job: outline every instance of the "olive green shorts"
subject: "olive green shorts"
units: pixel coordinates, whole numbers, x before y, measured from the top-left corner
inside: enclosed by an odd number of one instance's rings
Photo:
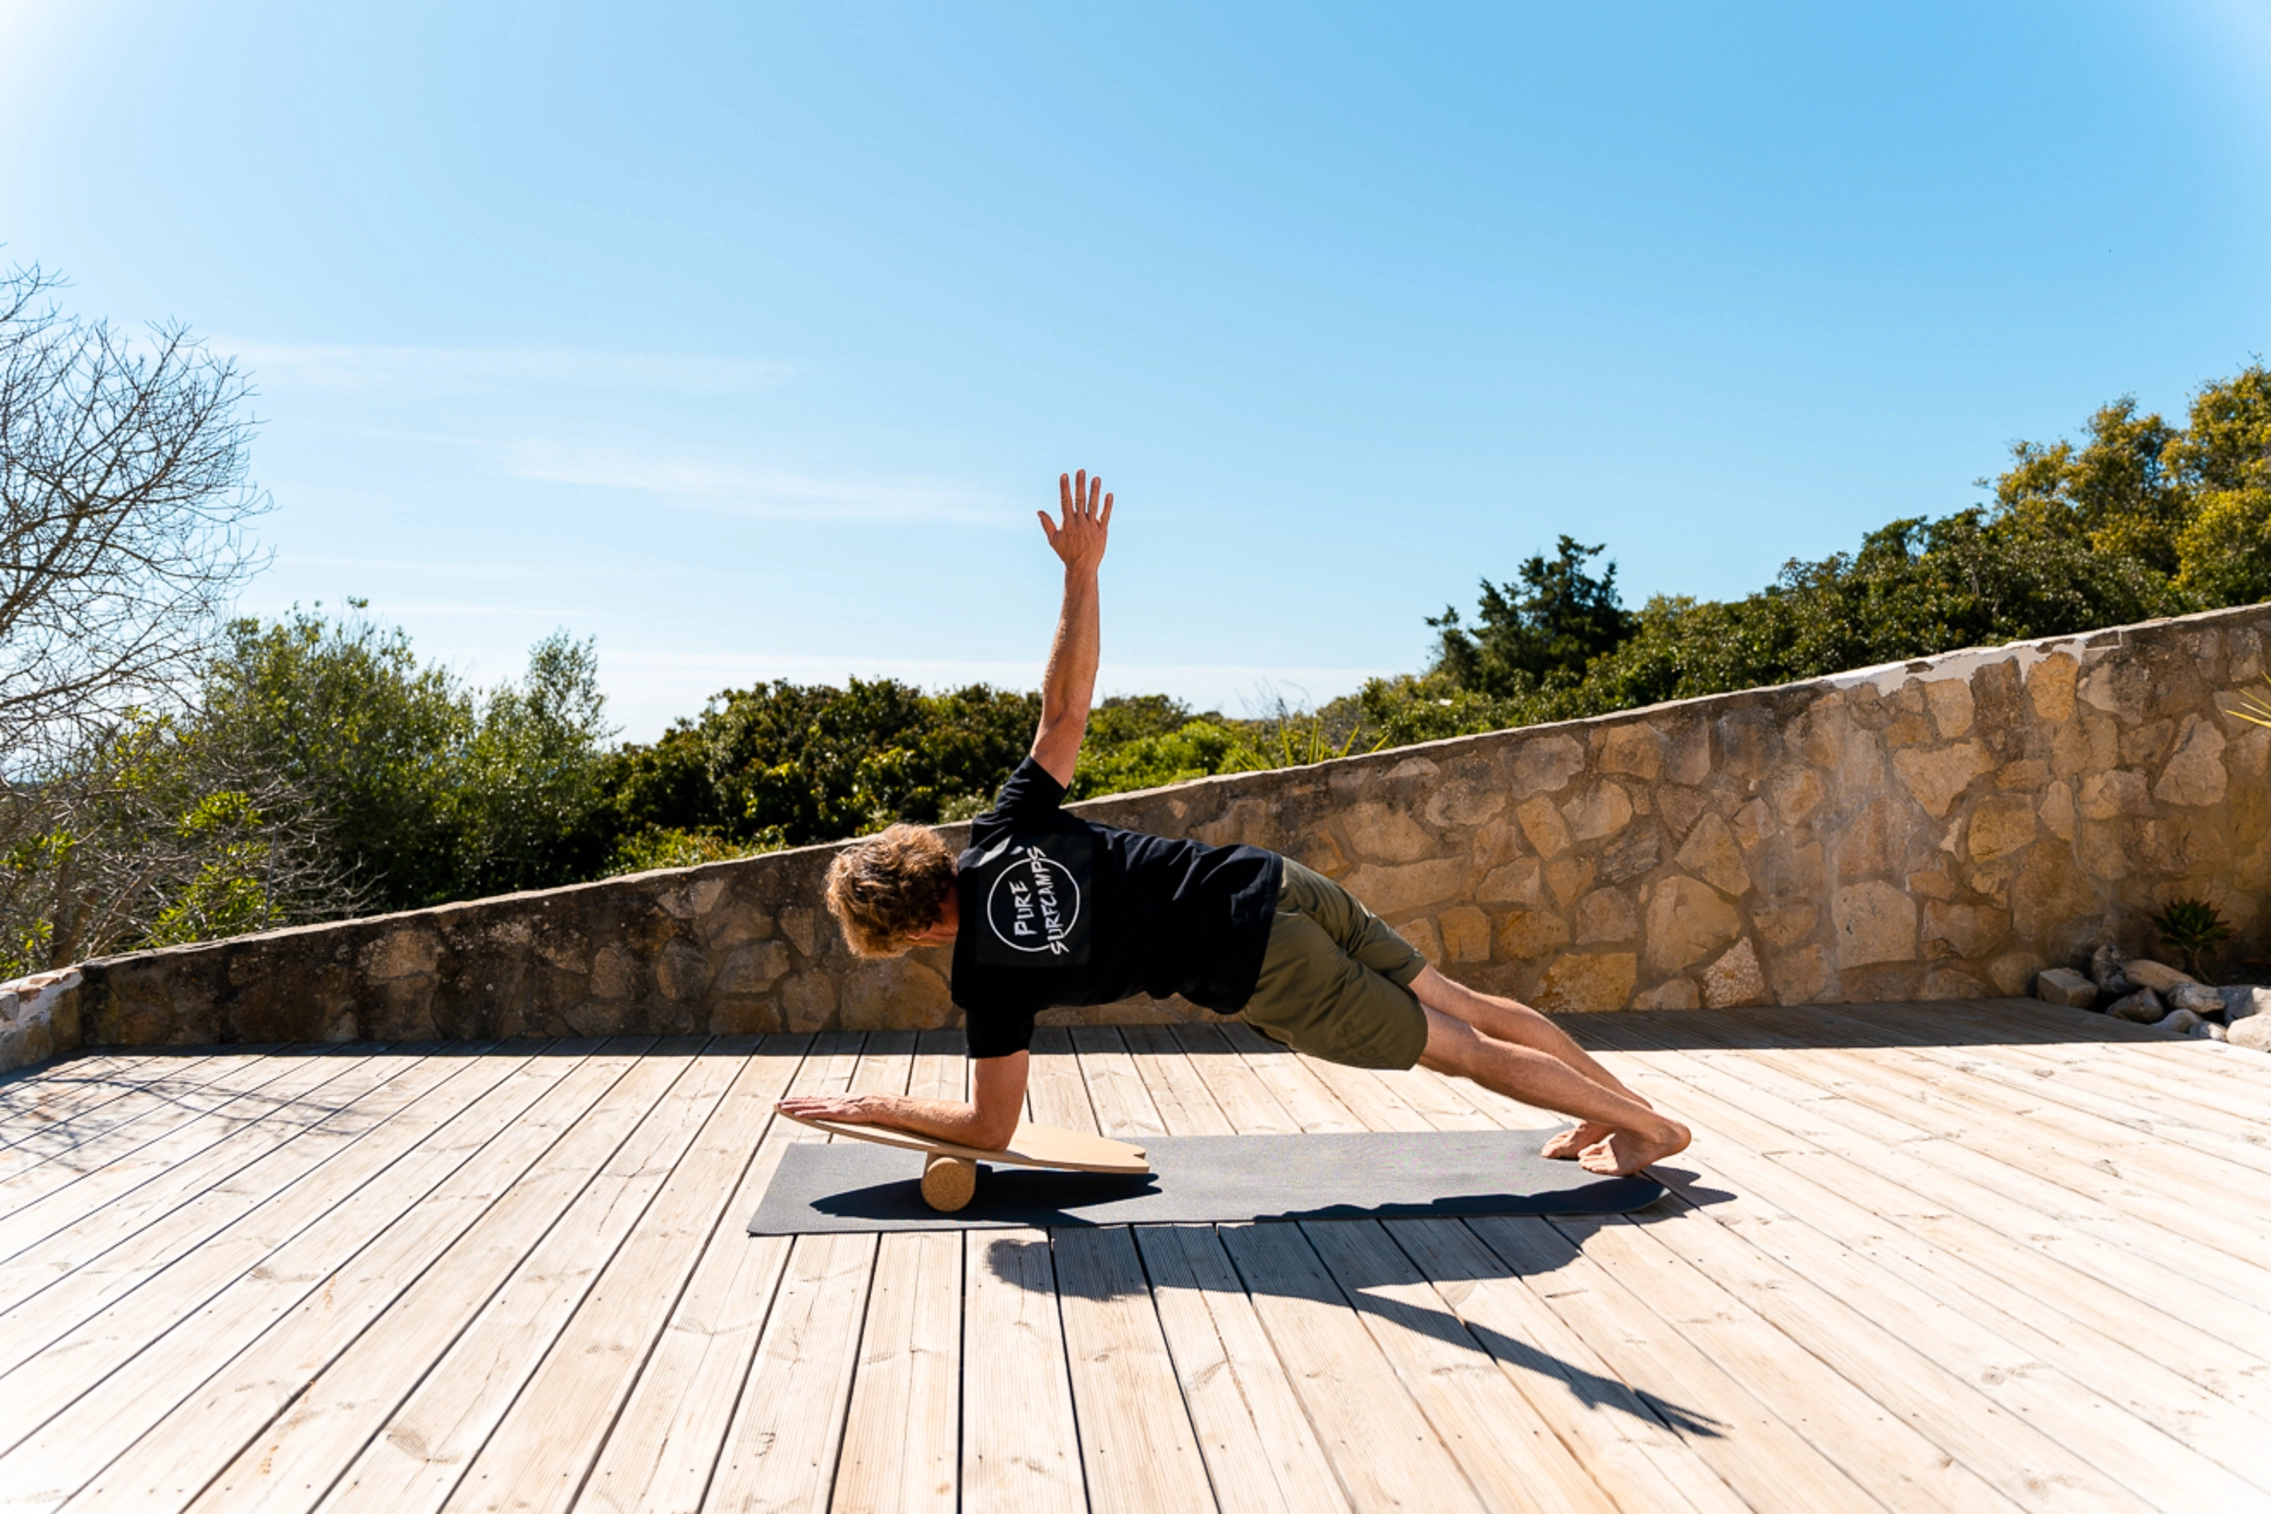
[[[1428,1038],[1425,1013],[1409,986],[1426,965],[1420,953],[1333,881],[1287,858],[1279,898],[1255,992],[1239,1015],[1259,1032],[1298,1051],[1337,1063],[1367,1068],[1404,1069],[1416,1064]]]

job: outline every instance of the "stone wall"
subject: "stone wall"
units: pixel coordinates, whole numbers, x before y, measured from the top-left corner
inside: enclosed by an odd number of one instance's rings
[[[2023,994],[2038,968],[2078,962],[2099,939],[2149,946],[2144,917],[2179,893],[2211,897],[2249,940],[2271,861],[2270,733],[2227,715],[2235,695],[2260,683],[2271,608],[2250,608],[1930,659],[1578,722],[1463,738],[1279,772],[1231,776],[1089,803],[1081,812],[1118,825],[1277,848],[1344,882],[1451,975],[1558,1011]],[[873,964],[851,958],[818,902],[832,846],[90,962],[70,997],[87,1044],[932,1027],[954,1023],[941,950]],[[1188,1005],[1142,1001],[1055,1016],[1092,1022],[1192,1015]]]

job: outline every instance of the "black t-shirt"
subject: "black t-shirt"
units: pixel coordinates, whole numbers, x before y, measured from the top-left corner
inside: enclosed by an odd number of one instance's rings
[[[983,1059],[1029,1048],[1037,1012],[1051,1006],[1108,1003],[1142,991],[1158,999],[1177,993],[1206,1008],[1232,1014],[1251,997],[1266,948],[1283,867],[1277,854],[1249,846],[1212,847],[1091,823],[1062,811],[1065,788],[1029,756],[1003,785],[993,809],[972,821],[971,846],[958,859],[957,891],[960,921],[952,962],[952,999],[965,1013],[969,1054]]]

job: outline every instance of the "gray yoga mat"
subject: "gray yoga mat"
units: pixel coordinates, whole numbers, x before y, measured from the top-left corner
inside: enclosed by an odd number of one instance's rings
[[[1543,1160],[1537,1149],[1554,1130],[1142,1138],[1153,1174],[1120,1176],[981,1164],[975,1198],[962,1211],[943,1215],[925,1206],[918,1189],[923,1158],[916,1152],[857,1141],[790,1145],[747,1228],[754,1235],[1283,1220],[1624,1213],[1656,1201],[1665,1189],[1647,1177],[1603,1178],[1571,1162]]]

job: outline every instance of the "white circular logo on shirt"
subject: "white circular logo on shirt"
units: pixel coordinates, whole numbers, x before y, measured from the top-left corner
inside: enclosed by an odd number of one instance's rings
[[[1068,950],[1066,940],[1078,920],[1081,902],[1079,888],[1069,869],[1030,845],[996,877],[987,895],[987,921],[996,938],[1012,948],[1026,952],[1062,954]]]

